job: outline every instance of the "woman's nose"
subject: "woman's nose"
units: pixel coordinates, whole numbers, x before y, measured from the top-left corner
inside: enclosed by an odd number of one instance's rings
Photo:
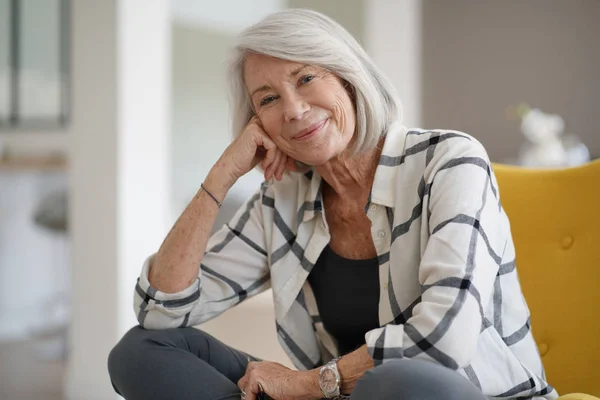
[[[305,114],[310,110],[310,106],[302,97],[295,95],[289,95],[284,98],[284,106],[283,110],[284,118],[286,122],[302,119]]]

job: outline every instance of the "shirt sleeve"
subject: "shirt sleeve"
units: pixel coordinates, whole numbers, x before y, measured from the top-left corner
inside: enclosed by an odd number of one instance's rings
[[[134,292],[134,310],[140,324],[147,329],[162,329],[197,325],[213,318],[240,302],[269,288],[270,278],[262,215],[262,190],[259,190],[238,210],[232,220],[218,231],[210,238],[201,264],[198,278],[192,285],[177,293],[170,294],[162,292],[151,286],[148,279],[148,274],[155,256],[150,256],[144,264]]]
[[[377,365],[390,359],[406,357],[428,359],[453,369],[463,368],[470,364],[476,352],[479,333],[489,324],[484,315],[484,309],[492,294],[496,275],[507,240],[507,224],[499,202],[495,179],[485,150],[475,139],[463,140],[448,141],[446,146],[436,149],[436,153],[440,152],[444,155],[432,158],[434,165],[429,176],[424,177],[427,183],[425,193],[429,198],[427,210],[423,210],[423,218],[428,218],[429,237],[420,261],[418,277],[421,288],[421,300],[414,308],[411,317],[403,324],[392,324],[367,332],[366,337],[369,352]],[[410,229],[422,229],[416,222]]]

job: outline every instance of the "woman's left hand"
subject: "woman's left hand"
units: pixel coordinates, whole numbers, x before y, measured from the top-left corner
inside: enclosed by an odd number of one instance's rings
[[[314,371],[298,371],[292,370],[279,363],[273,362],[249,362],[245,374],[238,382],[238,386],[245,395],[245,400],[256,400],[258,395],[262,392],[266,393],[270,398],[280,400],[301,400],[316,399],[322,397],[316,392],[318,389],[317,377],[314,375]]]

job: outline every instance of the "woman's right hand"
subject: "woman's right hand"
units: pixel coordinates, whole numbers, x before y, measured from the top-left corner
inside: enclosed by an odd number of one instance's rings
[[[260,162],[264,172],[265,180],[269,180],[272,176],[281,181],[285,168],[296,171],[295,161],[277,147],[264,130],[261,125],[258,117],[254,116],[244,128],[241,134],[229,145],[220,158],[216,166],[225,169],[220,172],[226,172],[232,184],[251,170]]]

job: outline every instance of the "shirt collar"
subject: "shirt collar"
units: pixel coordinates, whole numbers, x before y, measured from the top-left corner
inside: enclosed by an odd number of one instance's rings
[[[304,174],[304,179],[309,179],[308,187],[304,199],[298,212],[298,220],[305,222],[315,217],[317,213],[322,212],[323,207],[321,187],[322,182],[322,178],[316,170],[312,169]]]
[[[374,179],[371,195],[371,202],[393,208],[396,204],[396,195],[397,191],[399,167],[404,161],[405,140],[407,132],[407,128],[398,121],[390,125],[387,132]]]

